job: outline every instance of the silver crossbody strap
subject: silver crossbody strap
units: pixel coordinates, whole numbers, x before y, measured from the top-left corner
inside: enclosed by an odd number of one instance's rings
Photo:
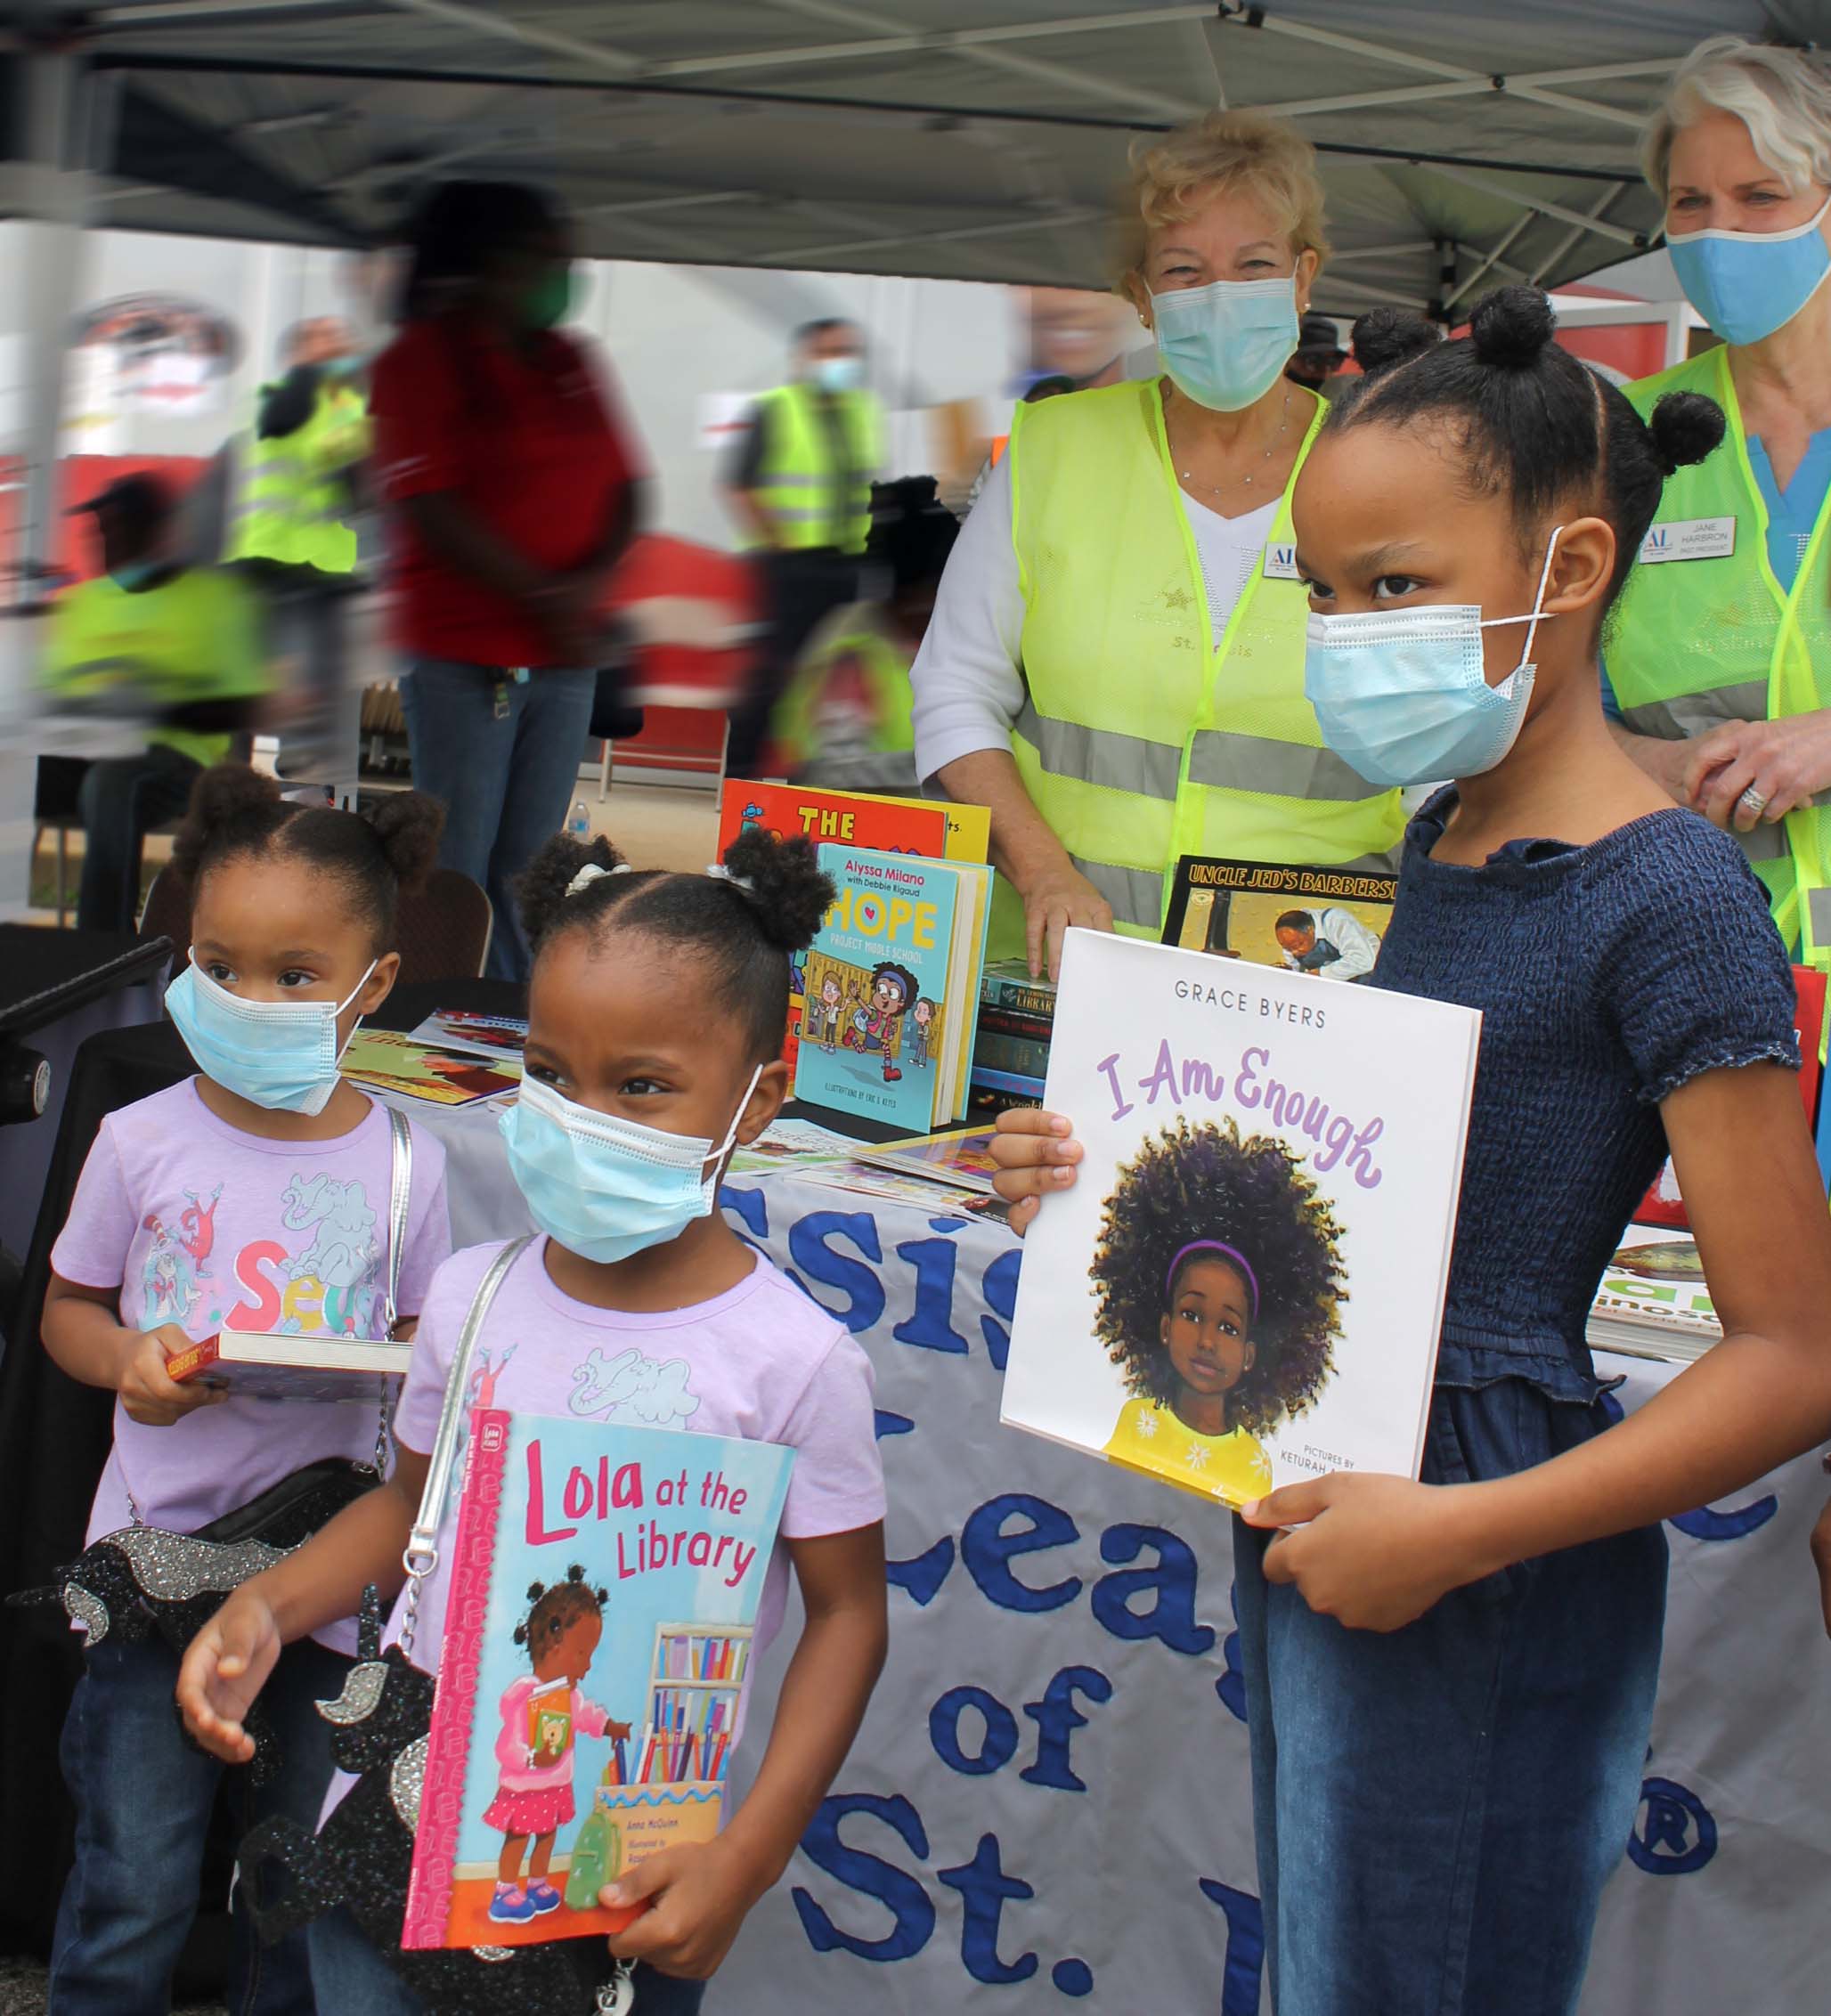
[[[422,1586],[438,1564],[437,1538],[448,1500],[465,1416],[465,1403],[478,1339],[491,1306],[505,1278],[536,1235],[530,1233],[507,1244],[495,1256],[483,1277],[461,1327],[444,1394],[442,1410],[419,1510],[403,1560],[409,1579],[408,1597],[399,1641],[403,1655],[411,1658]]]
[[[407,1241],[411,1203],[413,1157],[411,1131],[406,1118],[395,1109],[388,1108],[391,1139],[391,1162],[387,1293],[383,1337],[392,1337],[399,1315],[398,1291],[404,1248]]]

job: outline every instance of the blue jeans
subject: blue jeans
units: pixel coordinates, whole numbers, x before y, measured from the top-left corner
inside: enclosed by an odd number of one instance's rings
[[[1275,2016],[1567,2016],[1575,2010],[1603,1883],[1623,1857],[1639,1799],[1658,1669],[1665,1593],[1665,1544],[1654,1528],[1540,1558],[1451,1594],[1410,1627],[1387,1635],[1350,1630],[1310,1611],[1293,1586],[1267,1584],[1261,1566],[1268,1538],[1235,1523],[1236,1599],[1250,1737],[1256,1834],[1268,1967]],[[1589,1439],[1604,1427],[1600,1408],[1550,1399],[1524,1379],[1508,1378],[1477,1390],[1438,1387],[1427,1442],[1425,1477],[1448,1484],[1510,1474]]]
[[[525,980],[532,961],[517,912],[516,881],[547,839],[562,830],[578,788],[578,771],[586,746],[597,679],[593,671],[535,670],[525,684],[506,679],[506,718],[495,719],[498,668],[443,661],[420,661],[400,681],[415,786],[445,804],[446,818],[438,865],[459,871],[486,889],[494,912],[494,926],[485,971],[493,980]]]
[[[195,1916],[208,1823],[225,1767],[184,1743],[174,1703],[179,1657],[158,1640],[130,1646],[110,1638],[89,1650],[63,1730],[61,1761],[77,1810],[76,1859],[60,1904],[52,1960],[46,2016],[164,2016],[170,2005],[172,1975]],[[313,1827],[331,1772],[328,1729],[313,1705],[340,1693],[351,1662],[308,1640],[287,1649],[263,1694],[282,1752],[280,1776],[257,1791],[242,1773],[237,1787],[247,1795],[246,1824],[281,1812]],[[238,1889],[228,2007],[232,2016],[312,2016],[313,2001],[303,1936],[263,1948],[240,1906]]]
[[[340,1908],[313,1922],[309,1931],[313,1978],[321,2016],[422,2016],[424,2005],[362,1931],[346,1909]],[[639,1964],[634,1979],[636,1996],[632,2016],[694,2016],[701,2006],[705,1983],[676,1979]],[[581,1964],[580,2016],[591,2016],[594,1982],[609,1979],[611,1966],[604,1943],[594,1939],[570,1942],[590,1949],[590,1966]],[[505,1982],[501,2007],[508,2016],[519,2006],[513,1983]]]

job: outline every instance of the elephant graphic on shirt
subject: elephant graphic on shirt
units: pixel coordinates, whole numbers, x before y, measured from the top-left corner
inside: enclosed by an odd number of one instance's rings
[[[350,1289],[370,1278],[381,1254],[376,1233],[378,1219],[360,1180],[342,1181],[321,1175],[309,1178],[295,1176],[281,1197],[282,1223],[289,1232],[314,1231],[311,1247],[290,1261],[288,1272],[293,1280],[313,1278],[328,1289]]]
[[[687,1387],[690,1369],[684,1358],[663,1362],[647,1357],[632,1345],[610,1357],[598,1346],[574,1370],[574,1391],[567,1402],[573,1414],[595,1418],[610,1424],[659,1427],[680,1426],[696,1411],[701,1402]]]

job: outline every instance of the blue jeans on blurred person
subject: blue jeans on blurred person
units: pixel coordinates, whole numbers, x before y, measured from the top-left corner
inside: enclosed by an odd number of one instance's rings
[[[61,1740],[62,1768],[77,1809],[75,1862],[61,1895],[52,1956],[46,2016],[152,2016],[169,2008],[172,1977],[194,1919],[211,1812],[227,1767],[185,1743],[174,1703],[179,1656],[159,1640],[130,1646],[112,1637],[88,1650]],[[277,1777],[256,1790],[244,1769],[236,1776],[247,1809],[237,1833],[277,1812],[314,1829],[331,1772],[328,1727],[314,1706],[340,1694],[351,1661],[307,1639],[287,1648],[263,1694],[281,1759]],[[303,1934],[263,1947],[237,1893],[227,2007],[232,2016],[313,2016],[313,1996]]]
[[[313,1979],[321,2016],[423,2016],[424,2004],[366,1936],[346,1908],[340,1907],[313,1923],[309,1931]],[[675,1979],[641,1964],[635,1970],[633,2016],[696,2016],[706,1984]],[[610,1979],[611,1963],[602,1939],[568,1941],[577,1950],[580,1972],[579,2016],[591,2016],[596,1983]],[[501,2005],[506,2014],[518,2007],[516,1988],[505,1981]]]
[[[534,670],[523,683],[499,668],[445,661],[418,661],[400,682],[415,786],[444,803],[446,817],[438,865],[459,871],[487,890],[495,916],[485,972],[492,979],[525,980],[531,967],[530,951],[518,920],[514,884],[547,839],[562,830],[577,792],[596,687],[596,671]],[[498,719],[498,692],[505,703]]]
[[[1249,1736],[1261,1906],[1274,2008],[1286,2016],[1574,2016],[1602,1887],[1623,1858],[1640,1792],[1660,1659],[1667,1551],[1660,1529],[1642,1529],[1512,1567],[1451,1593],[1409,1626],[1387,1634],[1350,1630],[1310,1610],[1294,1585],[1267,1583],[1262,1566],[1271,1535],[1234,1522],[1235,1597]],[[1604,1404],[1552,1397],[1527,1378],[1505,1377],[1479,1386],[1437,1386],[1422,1466],[1426,1482],[1453,1484],[1511,1475],[1591,1438],[1607,1425]]]

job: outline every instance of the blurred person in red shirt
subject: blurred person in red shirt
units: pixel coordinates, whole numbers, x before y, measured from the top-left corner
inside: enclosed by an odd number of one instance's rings
[[[397,641],[411,661],[401,684],[415,784],[448,808],[439,860],[486,887],[496,915],[486,971],[493,978],[525,979],[529,953],[516,916],[512,885],[543,841],[564,825],[585,746],[605,628],[601,611],[607,578],[636,532],[645,464],[616,408],[605,366],[581,337],[557,330],[572,303],[571,246],[566,220],[541,191],[509,183],[453,182],[431,191],[411,223],[403,330],[375,363],[371,394],[379,488],[389,515],[388,541]]]

